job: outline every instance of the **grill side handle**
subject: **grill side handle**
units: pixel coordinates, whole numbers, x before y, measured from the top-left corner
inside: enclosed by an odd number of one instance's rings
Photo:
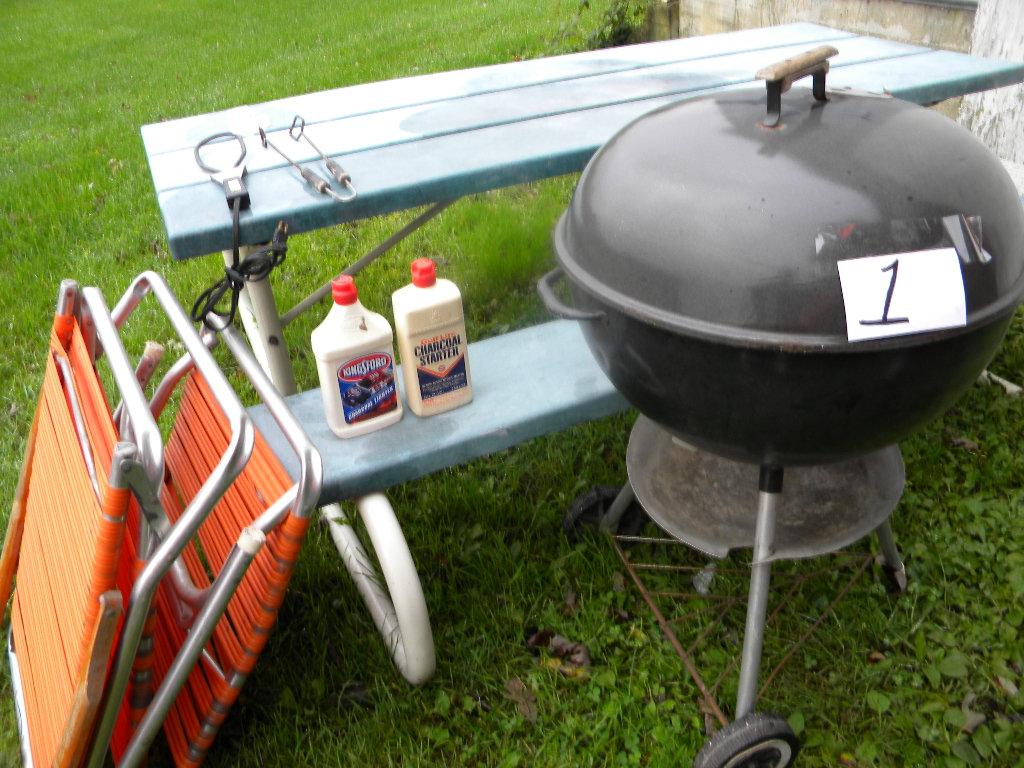
[[[557,317],[565,319],[583,321],[595,321],[604,319],[607,315],[601,311],[584,311],[567,305],[555,293],[554,286],[557,281],[564,277],[564,270],[560,267],[556,267],[539,279],[537,286],[537,291],[543,303],[549,312]]]

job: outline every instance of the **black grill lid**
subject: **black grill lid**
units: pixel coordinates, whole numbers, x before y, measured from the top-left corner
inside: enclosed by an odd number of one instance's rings
[[[1011,312],[1024,294],[1024,214],[1013,183],[999,161],[969,132],[934,111],[888,97],[832,91],[828,103],[815,100],[810,89],[797,88],[783,97],[779,126],[765,127],[765,90],[747,89],[670,105],[637,119],[612,138],[590,161],[554,234],[558,259],[576,285],[634,317],[687,333],[737,344],[850,350],[837,263],[838,259],[955,246],[961,259],[968,328]],[[961,332],[961,328],[867,342],[864,348],[910,345]],[[970,247],[976,237],[983,250]]]

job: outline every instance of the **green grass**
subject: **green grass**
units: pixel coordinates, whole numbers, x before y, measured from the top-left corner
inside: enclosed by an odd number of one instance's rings
[[[704,739],[694,689],[635,590],[618,586],[621,565],[605,540],[571,546],[560,533],[560,514],[576,494],[597,483],[621,483],[630,416],[586,425],[391,491],[425,587],[438,647],[438,672],[430,683],[412,690],[399,679],[324,530],[313,528],[272,641],[210,756],[210,765],[686,765]],[[10,499],[32,410],[56,287],[62,276],[101,286],[111,301],[136,272],[156,267],[186,302],[218,275],[217,257],[174,264],[169,258],[138,133],[141,124],[348,84],[544,55],[573,47],[599,24],[604,2],[581,14],[578,31],[566,38],[559,33],[578,11],[575,0],[479,2],[238,4],[231,3],[9,2],[0,7],[0,51],[5,85],[0,94],[0,257],[4,272],[0,306],[4,352],[0,361],[0,498]],[[862,580],[770,690],[764,704],[800,726],[808,766],[1017,766],[1024,750],[1024,702],[1006,693],[998,678],[1024,688],[1024,535],[1024,458],[1020,434],[1024,405],[992,388],[974,387],[949,415],[903,445],[909,484],[893,525],[908,557],[912,588],[901,600],[888,598],[875,573]],[[366,272],[359,282],[366,303],[384,309],[414,256],[431,254],[464,289],[471,337],[478,338],[543,319],[531,285],[550,263],[548,232],[572,190],[571,177],[463,200]],[[287,263],[273,278],[282,305],[289,305],[399,226],[408,216],[393,216],[293,239]],[[523,642],[530,627],[547,627],[590,647],[594,668],[587,679],[569,679],[539,663]],[[839,576],[813,580],[789,602],[767,641],[767,661],[776,660],[837,589]],[[738,654],[740,612],[705,643],[700,660],[713,673]],[[1024,380],[1024,329],[1018,321],[992,368],[1009,379]],[[316,311],[287,331],[301,387],[316,383],[306,344]],[[0,690],[0,763],[18,759],[6,669]],[[537,697],[537,722],[526,720],[503,692],[512,678],[521,678]],[[129,346],[137,350],[157,318],[150,309],[128,327]],[[965,704],[987,718],[970,736],[963,731]],[[680,546],[653,556],[693,563]],[[574,612],[564,608],[567,588],[579,595]],[[691,638],[701,624],[687,621],[679,632]],[[727,704],[736,685],[731,674],[723,685]],[[975,443],[972,451],[952,442],[961,436]],[[156,338],[167,342],[170,333],[158,322]],[[742,582],[722,586],[742,595]]]

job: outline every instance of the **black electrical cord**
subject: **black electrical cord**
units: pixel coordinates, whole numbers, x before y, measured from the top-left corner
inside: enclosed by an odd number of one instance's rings
[[[201,169],[210,174],[222,173],[220,169],[209,166],[202,158],[201,149],[209,144],[216,143],[220,143],[220,140],[233,139],[240,145],[240,153],[232,167],[237,168],[244,168],[243,163],[247,153],[247,149],[243,139],[240,135],[230,132],[219,132],[206,137],[197,144],[194,149],[194,157],[197,164]]]
[[[223,319],[229,324],[233,323],[237,311],[239,295],[246,282],[256,282],[267,278],[273,270],[286,260],[288,229],[286,221],[279,221],[270,244],[257,250],[240,260],[239,241],[241,198],[235,198],[232,202],[232,264],[224,268],[225,277],[199,295],[193,305],[190,316],[194,322],[201,322],[215,330],[206,319],[212,313]],[[227,312],[219,311],[218,307],[227,292],[230,292],[230,305]]]

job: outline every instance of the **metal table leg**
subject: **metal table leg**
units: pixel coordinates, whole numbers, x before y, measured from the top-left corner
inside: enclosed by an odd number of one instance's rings
[[[283,334],[281,317],[278,312],[269,276],[261,281],[247,281],[240,295],[238,308],[244,329],[256,358],[272,380],[279,393],[285,396],[294,394],[297,390],[287,345]],[[240,246],[239,258],[244,259],[255,250],[258,246]],[[223,251],[224,262],[230,267],[232,261],[232,251]]]
[[[779,467],[762,466],[760,475],[758,508],[743,648],[735,717],[738,720],[754,711],[757,695],[757,684],[760,668],[765,628],[765,620],[769,594],[771,562],[777,506],[782,489],[783,470]]]
[[[356,585],[399,671],[408,682],[417,685],[429,680],[435,669],[436,657],[428,612],[418,574],[400,526],[391,505],[383,494],[375,493],[356,499],[357,510],[363,521],[373,551],[383,573],[383,579],[339,504],[331,504],[321,508],[321,516],[327,523],[338,553]]]
[[[271,378],[279,393],[284,396],[295,394],[297,389],[283,328],[294,319],[315,305],[330,293],[330,281],[324,284],[285,313],[279,313],[269,277],[259,281],[247,281],[240,295],[238,308],[244,329],[257,360]],[[356,262],[343,270],[343,274],[354,275],[381,256],[450,206],[455,200],[436,202]],[[259,246],[240,246],[239,258],[244,259]],[[228,250],[222,252],[226,266],[233,264],[232,251]]]
[[[356,504],[384,574],[381,578],[339,505],[333,504],[321,508],[321,516],[328,524],[338,552],[356,584],[400,672],[410,683],[419,684],[430,678],[435,669],[435,652],[429,618],[418,575],[396,517],[385,496],[377,493],[357,499]],[[298,391],[282,328],[330,294],[330,282],[324,284],[285,313],[279,313],[268,278],[261,281],[247,282],[239,298],[238,313],[255,356],[282,397]],[[454,203],[451,199],[434,204],[345,270],[344,274],[355,275]],[[255,247],[247,246],[240,249],[240,258],[245,258]],[[226,265],[232,264],[232,251],[223,252]]]

